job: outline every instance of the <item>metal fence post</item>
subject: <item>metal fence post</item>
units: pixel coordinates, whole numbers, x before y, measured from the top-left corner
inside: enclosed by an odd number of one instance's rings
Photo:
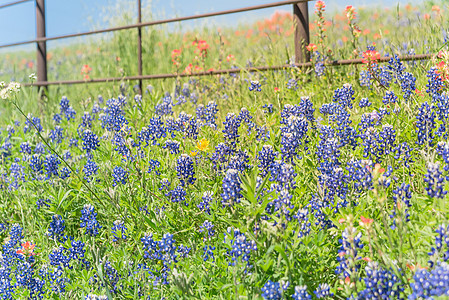
[[[142,75],[142,52],[141,33],[141,27],[138,27],[138,75]],[[137,0],[138,10],[138,24],[140,24],[142,20],[141,19],[141,0]],[[139,79],[139,86],[140,94],[142,94],[142,81],[143,80]]]
[[[47,82],[47,68],[46,45],[46,41],[37,42],[37,82]],[[45,14],[45,0],[36,0],[36,33],[37,39],[46,37]],[[47,85],[44,85],[45,92],[48,89]]]
[[[295,63],[308,62],[310,59],[310,54],[305,47],[310,43],[309,26],[308,2],[299,3],[293,4],[293,20],[295,28],[295,34],[294,38],[295,48]]]

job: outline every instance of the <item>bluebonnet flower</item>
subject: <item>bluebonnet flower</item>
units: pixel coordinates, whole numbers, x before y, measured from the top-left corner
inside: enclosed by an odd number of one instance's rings
[[[186,115],[186,120],[183,124],[185,136],[188,138],[195,139],[195,141],[198,137],[199,132],[198,129],[198,121],[195,116],[190,115]]]
[[[155,108],[155,113],[160,116],[168,115],[172,115],[173,113],[172,107],[173,109],[172,96],[171,98],[170,94],[166,94],[161,100],[162,100],[162,102],[156,105]]]
[[[69,141],[69,147],[77,147],[78,145],[78,139],[74,138],[71,138]]]
[[[307,138],[308,124],[307,120],[303,117],[298,117],[293,115],[288,118],[286,126],[280,128],[282,132],[281,145],[282,145],[281,150],[283,159],[287,162],[294,163],[294,158],[298,156],[297,151],[299,146],[307,142]]]
[[[258,155],[259,164],[258,166],[261,172],[261,176],[264,177],[268,174],[269,170],[274,162],[275,158],[277,157],[277,153],[271,145],[264,145]]]
[[[401,161],[406,168],[410,168],[410,163],[414,162],[415,161],[411,158],[412,154],[411,154],[414,149],[409,146],[407,142],[402,142],[404,143],[399,144],[393,151],[395,154],[394,158]]]
[[[251,168],[252,167],[249,163],[249,154],[248,156],[246,149],[245,151],[239,150],[237,153],[229,158],[228,169],[234,169],[238,171],[239,172],[243,172],[243,171]]]
[[[389,218],[394,218],[397,214],[397,210],[403,208],[404,210],[403,222],[408,222],[409,220],[409,215],[408,210],[411,206],[410,200],[412,196],[412,194],[410,190],[410,185],[408,184],[402,183],[401,186],[393,190],[393,195],[392,197],[394,201],[394,204],[392,213]],[[394,229],[396,228],[396,219],[395,219],[391,228]]]
[[[64,179],[62,180],[69,178],[71,173],[71,170],[67,167],[63,167],[59,172],[59,178]]]
[[[24,131],[24,133],[26,133],[32,129],[32,130],[36,130],[39,132],[40,132],[44,129],[43,128],[41,124],[41,120],[37,117],[33,117],[31,113],[29,113],[25,122]]]
[[[371,103],[368,98],[362,98],[359,103],[359,107],[362,108],[371,106]]]
[[[99,234],[98,230],[102,228],[101,227],[98,222],[96,218],[97,214],[94,207],[90,204],[86,204],[81,211],[81,215],[80,220],[81,221],[80,228],[85,228],[85,233],[86,235],[95,236]]]
[[[269,170],[271,175],[269,180],[277,182],[274,187],[279,192],[284,189],[289,190],[294,189],[296,183],[294,178],[298,175],[295,172],[294,167],[290,164],[285,163],[281,161],[275,161],[271,166]]]
[[[289,89],[295,90],[295,91],[299,88],[298,81],[296,79],[292,78],[291,78],[287,81],[286,86],[286,88]]]
[[[52,142],[52,143],[56,143],[58,144],[62,142],[63,136],[63,129],[59,126],[55,126],[55,129],[51,130],[49,136]]]
[[[62,154],[63,159],[67,161],[72,159],[72,155],[70,151],[68,150],[64,150],[63,155]]]
[[[366,275],[363,279],[365,283],[365,289],[358,293],[358,299],[401,299],[400,295],[404,290],[404,285],[395,273],[391,270],[385,270],[379,267],[377,263],[372,262],[368,262],[368,265],[365,269]]]
[[[40,208],[45,206],[46,207],[50,207],[50,205],[52,201],[49,199],[48,199],[41,198],[36,201],[36,203],[37,209],[41,209]]]
[[[262,288],[262,296],[264,299],[271,300],[280,300],[282,297],[282,290],[279,282],[273,282],[269,279]]]
[[[177,163],[177,168],[176,166],[177,174],[182,186],[184,186],[187,184],[194,184],[195,180],[196,180],[195,175],[193,159],[188,155],[187,154],[183,154],[178,158]]]
[[[128,122],[124,116],[124,112],[121,107],[120,101],[115,99],[111,99],[107,101],[107,106],[104,110],[104,114],[99,116],[102,121],[102,127],[107,129],[109,131],[119,131],[124,126],[128,124]]]
[[[82,126],[86,128],[88,128],[92,127],[92,123],[93,119],[92,115],[87,111],[85,111],[82,117],[82,122],[80,126]]]
[[[377,70],[377,79],[379,80],[380,84],[386,88],[390,87],[392,79],[392,75],[390,71],[389,72],[388,67],[378,67]]]
[[[48,257],[49,257],[49,261],[52,266],[55,266],[63,268],[71,268],[70,265],[71,258],[68,254],[66,250],[63,246],[59,246],[59,247],[54,248]]]
[[[209,238],[214,236],[215,234],[214,226],[211,221],[206,220],[200,227],[200,228],[199,232],[203,232],[207,231],[207,234]]]
[[[393,91],[387,91],[384,97],[383,98],[382,102],[386,105],[394,103],[396,103],[396,102],[398,98],[394,93]]]
[[[405,71],[405,67],[403,65],[400,61],[397,55],[393,55],[390,59],[388,64],[388,68],[389,70],[397,75],[400,74]]]
[[[24,142],[20,144],[20,152],[25,154],[29,154],[30,155],[32,150],[30,144],[28,142]]]
[[[310,300],[312,299],[310,295],[308,294],[307,290],[307,286],[296,286],[295,288],[295,292],[292,296],[292,299],[295,300]]]
[[[119,183],[123,184],[123,185],[127,183],[129,173],[123,168],[119,166],[115,166],[117,167],[114,167],[112,175],[113,177],[113,186],[115,186]]]
[[[48,237],[51,239],[59,241],[64,241],[63,234],[63,233],[65,229],[65,222],[61,216],[56,214],[52,216],[52,221],[49,226],[49,228],[47,232]]]
[[[357,273],[360,267],[360,262],[361,258],[358,254],[358,249],[360,249],[364,246],[361,242],[361,233],[356,231],[355,227],[349,226],[342,232],[342,237],[339,241],[341,245],[340,249],[338,250],[339,256],[337,259],[339,261],[339,265],[336,269],[336,274],[340,274],[342,278],[351,277],[352,275]]]
[[[85,130],[84,130],[82,139],[83,143],[83,150],[86,150],[87,153],[90,154],[92,150],[96,150],[99,146],[99,140],[97,135],[91,131],[87,129]]]
[[[331,292],[330,291],[330,286],[326,283],[322,284],[320,284],[314,292],[316,296],[318,299],[328,297],[332,297],[335,295]]]
[[[90,182],[91,181],[93,176],[96,175],[99,169],[98,165],[92,160],[88,159],[86,163],[83,168],[84,175],[84,179],[88,182]]]
[[[131,151],[130,146],[134,144],[132,138],[128,138],[126,141],[125,138],[127,134],[123,132],[117,132],[119,133],[114,133],[114,135],[111,142],[115,146],[114,150],[118,152],[119,155],[123,157],[123,161],[125,161],[128,159],[132,161],[134,158],[132,155]],[[91,156],[90,153],[88,156],[92,157]]]
[[[448,192],[443,190],[445,182],[444,181],[445,179],[443,175],[442,177],[442,170],[441,172],[439,163],[433,163],[429,162],[427,166],[427,170],[428,172],[425,176],[424,180],[427,184],[426,190],[428,195],[432,198],[438,198],[443,199],[447,193]]]
[[[314,69],[316,76],[319,77],[323,76],[326,68],[324,61],[325,57],[319,51],[315,51],[312,53],[312,57],[313,57],[315,62]]]
[[[265,109],[262,111],[266,114],[270,114],[274,112],[273,105],[274,104],[269,103],[271,104],[265,104],[261,107]]]
[[[203,254],[203,260],[206,261],[208,261],[210,257],[214,263],[215,259],[214,254],[213,252],[216,248],[213,246],[208,245],[210,246],[205,245],[203,249],[204,253]]]
[[[343,87],[334,91],[333,102],[335,102],[341,105],[344,109],[349,108],[353,108],[352,102],[355,98],[354,96],[355,92],[353,89],[352,85],[348,83],[347,83],[343,85]]]
[[[91,115],[92,113],[92,119],[96,121],[97,115],[98,114],[104,110],[101,108],[100,107],[97,103],[95,103],[92,108]]]
[[[244,124],[246,124],[248,128],[247,133],[248,131],[248,135],[250,135],[252,128],[253,130],[256,126],[256,125],[252,120],[253,116],[251,116],[248,110],[244,107],[242,107],[240,112],[238,116],[238,117],[240,124],[246,123]]]
[[[73,109],[69,104],[69,99],[68,101],[67,97],[63,96],[60,101],[60,112],[66,116],[67,120],[74,119],[74,117],[76,113]]]
[[[93,294],[89,293],[91,294],[86,295],[84,299],[85,300],[106,300],[109,298],[105,295],[99,295]]]
[[[416,127],[417,139],[416,144],[421,145],[428,143],[431,147],[433,143],[434,135],[433,131],[435,128],[435,112],[431,110],[431,108],[427,102],[424,102],[420,108],[418,113],[416,116]]]
[[[222,183],[223,190],[222,197],[222,201],[223,205],[228,205],[233,206],[234,203],[239,203],[242,196],[240,192],[242,189],[240,185],[241,181],[238,175],[238,171],[234,169],[228,169]]]
[[[209,126],[215,129],[216,127],[216,115],[218,112],[217,104],[213,101],[211,101],[205,106],[201,104],[199,105],[198,106],[196,110],[196,118],[199,120],[203,121],[205,126]]]
[[[239,137],[238,130],[241,124],[241,122],[239,118],[233,113],[228,113],[226,117],[226,119],[223,123],[224,127],[223,131],[225,141],[229,142],[233,148],[235,146],[237,141]]]
[[[53,176],[58,176],[59,174],[59,170],[58,170],[60,162],[60,161],[56,155],[48,154],[45,158],[44,164],[47,176],[46,178],[47,180],[51,178]]]
[[[449,296],[449,266],[446,262],[442,262],[437,265],[434,269],[430,270],[422,269],[418,269],[415,273],[413,277],[414,281],[410,285],[412,289],[413,293],[409,297],[410,300],[421,299],[434,299],[434,297],[443,296],[443,298]]]
[[[210,203],[212,202],[213,198],[212,199],[213,193],[212,191],[206,191],[203,193],[202,200],[197,206],[200,210],[205,212],[210,215]]]
[[[9,170],[10,170],[10,176],[11,180],[9,186],[9,188],[10,190],[19,188],[19,182],[25,181],[24,169],[25,168],[17,163],[12,163]]]
[[[115,220],[117,221],[114,221],[112,229],[113,239],[114,242],[119,242],[117,241],[121,240],[125,241],[127,239],[127,235],[126,237],[125,233],[127,229],[124,224],[124,222],[120,220]]]
[[[154,117],[149,120],[149,124],[146,128],[142,128],[142,135],[144,140],[147,144],[151,141],[153,145],[156,145],[158,140],[166,136],[167,129],[164,127],[164,123],[161,119],[161,117]]]
[[[182,258],[186,258],[189,254],[191,250],[191,248],[183,245],[184,244],[180,244],[177,249],[178,254],[179,252],[179,257]]]
[[[45,154],[46,149],[45,148],[44,144],[42,143],[37,143],[35,148],[34,149],[34,153],[39,154]]]
[[[110,261],[106,261],[104,265],[104,277],[110,292],[114,294],[118,292],[119,287],[117,285],[121,277],[118,272],[112,265]]]
[[[299,209],[293,217],[294,218],[298,221],[299,225],[297,234],[298,238],[301,238],[308,235],[310,233],[311,229],[311,224],[309,220],[309,208],[305,207]]]
[[[164,145],[163,148],[165,149],[169,149],[170,153],[173,154],[177,154],[181,151],[179,150],[180,146],[180,143],[177,141],[167,140]]]
[[[399,78],[401,89],[403,93],[403,97],[406,102],[415,91],[416,89],[416,79],[412,74],[408,72],[403,72],[399,77]]]
[[[159,176],[162,173],[157,169],[159,169],[161,164],[160,163],[158,160],[153,160],[152,158],[149,162],[150,166],[149,165],[148,173],[150,173],[151,174],[154,170],[155,172],[155,174]]]
[[[144,255],[144,259],[156,262],[160,262],[160,269],[155,270],[153,274],[155,278],[154,284],[157,285],[160,280],[162,284],[168,284],[168,275],[171,270],[172,264],[177,262],[177,256],[176,252],[177,248],[175,244],[176,242],[173,238],[172,234],[167,233],[162,237],[161,241],[155,241],[152,234],[146,234],[141,240],[143,245]]]
[[[289,191],[285,189],[280,191],[277,196],[272,201],[268,203],[266,208],[266,212],[271,215],[275,215],[281,222],[281,226],[286,229],[287,222],[291,221],[291,211],[295,208],[291,201],[293,197]],[[279,223],[275,220],[272,226],[275,226]]]
[[[184,206],[188,206],[188,204],[186,201],[186,192],[181,185],[178,185],[177,187],[172,190],[167,192],[166,195],[166,196],[170,198],[170,200],[174,203],[180,203],[182,202],[186,205]]]
[[[270,139],[270,132],[266,126],[264,125],[262,126],[257,126],[256,129],[256,140],[259,141],[266,141]]]
[[[433,98],[435,94],[436,95],[440,94],[443,88],[444,84],[442,77],[440,76],[436,67],[432,67],[427,73],[428,80],[428,84],[426,84],[427,90],[426,88],[426,92]]]
[[[160,186],[159,190],[161,190],[161,191],[166,189],[168,190],[171,184],[171,183],[168,179],[164,178],[165,179],[162,179],[160,183],[161,183],[161,188]]]
[[[44,162],[39,155],[35,154],[30,157],[30,159],[29,164],[32,171],[38,175],[38,174],[42,174],[43,168],[43,164]]]
[[[231,258],[229,265],[235,266],[239,261],[246,262],[249,268],[249,262],[251,255],[251,251],[257,251],[257,246],[255,241],[250,240],[238,229],[233,229],[229,227],[226,232],[224,238],[225,243],[229,242],[232,249],[227,251],[227,255]]]
[[[435,261],[438,261],[441,257],[444,262],[446,262],[449,258],[449,226],[444,225],[446,224],[442,224],[438,226],[436,230],[437,236],[435,236],[435,247],[432,246],[431,250],[428,254],[430,257],[429,262],[431,268],[435,265]]]
[[[213,163],[215,171],[216,170],[221,170],[224,168],[224,164],[228,161],[230,156],[232,153],[232,151],[230,147],[224,143],[220,143],[215,146],[215,151],[212,155],[211,160]]]
[[[372,73],[366,70],[362,70],[359,74],[359,82],[361,86],[365,86],[371,89],[372,81],[373,81],[373,77]],[[372,69],[376,69],[375,67]]]
[[[261,90],[261,83],[260,85],[259,81],[251,81],[251,86],[249,87],[249,91],[256,91],[260,92]]]
[[[354,183],[354,190],[359,193],[372,189],[373,185],[373,177],[371,171],[374,167],[373,161],[368,160],[362,160],[358,161],[351,161],[347,163],[348,167],[347,168],[349,175],[350,180]]]

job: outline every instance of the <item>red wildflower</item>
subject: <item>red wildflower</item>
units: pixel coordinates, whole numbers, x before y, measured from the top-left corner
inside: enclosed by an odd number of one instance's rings
[[[353,19],[354,21],[356,14],[355,8],[351,5],[348,5],[350,6],[347,6],[345,10],[346,16],[348,20],[349,24]]]
[[[33,252],[33,251],[35,247],[35,244],[30,243],[32,242],[27,241],[26,243],[22,243],[21,245],[22,249],[17,250],[16,253],[18,254],[22,254],[28,257],[35,255],[37,254]]]
[[[230,54],[226,57],[227,62],[228,61],[229,62],[233,60],[235,60],[235,59],[234,55]]]
[[[373,223],[374,220],[372,219],[366,218],[362,216],[361,217],[361,223],[364,223],[362,224],[367,225]]]
[[[325,8],[326,7],[324,1],[320,1],[322,0],[318,1],[315,3],[315,7],[317,10],[321,10]]]
[[[317,45],[316,45],[312,43],[311,43],[305,47],[307,48],[306,49],[311,52],[316,51],[317,49]]]
[[[89,65],[88,66],[87,64],[83,66],[81,70],[81,74],[89,74],[92,69]]]
[[[180,65],[180,61],[181,51],[182,53],[181,49],[174,49],[171,54],[173,65],[178,66]]]
[[[449,79],[449,66],[444,61],[440,61],[436,66],[437,70],[436,73],[439,74],[442,80],[445,81]]]
[[[363,63],[371,65],[372,64],[377,64],[377,62],[380,58],[380,54],[378,51],[372,50],[367,50],[369,51],[363,52],[363,57],[362,61]]]

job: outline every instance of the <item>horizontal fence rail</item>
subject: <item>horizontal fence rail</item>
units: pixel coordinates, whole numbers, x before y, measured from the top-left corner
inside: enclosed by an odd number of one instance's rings
[[[149,75],[129,76],[121,77],[99,78],[87,80],[68,80],[45,82],[26,83],[22,86],[40,86],[53,85],[74,84],[93,83],[110,82],[126,80],[165,79],[170,78],[198,76],[207,76],[247,72],[278,70],[286,69],[295,67],[300,68],[309,68],[314,66],[310,61],[305,63],[300,63],[288,64],[273,66],[266,66],[246,68],[217,70],[187,74],[187,73],[176,74],[170,73]],[[345,60],[338,60],[331,62],[325,63],[326,66],[339,66],[363,64],[362,59],[349,59]],[[402,61],[427,60],[434,56],[430,54],[420,54],[416,55],[411,55],[397,56]],[[377,61],[382,62],[388,62],[392,57],[382,57]]]
[[[130,29],[139,28],[170,23],[178,22],[210,17],[230,14],[263,9],[287,5],[292,4],[302,3],[306,3],[313,0],[292,0],[288,1],[283,1],[260,5],[241,8],[210,13],[207,13],[184,17],[180,17],[161,20],[145,22],[127,25],[120,26],[104,29],[90,31],[79,33],[69,34],[52,37],[38,38],[31,40],[20,42],[2,45],[0,45],[0,48],[10,47],[15,46],[29,44],[39,42],[55,40],[90,35],[111,32]]]
[[[21,4],[27,2],[34,1],[32,0],[19,0],[21,1],[17,1],[6,4],[0,5],[0,9],[12,6],[19,4]]]

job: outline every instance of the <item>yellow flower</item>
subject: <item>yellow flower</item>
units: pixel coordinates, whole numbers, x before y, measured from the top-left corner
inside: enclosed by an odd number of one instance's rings
[[[197,141],[197,145],[196,148],[201,151],[207,151],[209,150],[209,146],[210,142],[206,139],[202,138],[204,139],[201,139],[198,143]]]
[[[197,155],[197,151],[190,151],[190,156],[195,157]]]

